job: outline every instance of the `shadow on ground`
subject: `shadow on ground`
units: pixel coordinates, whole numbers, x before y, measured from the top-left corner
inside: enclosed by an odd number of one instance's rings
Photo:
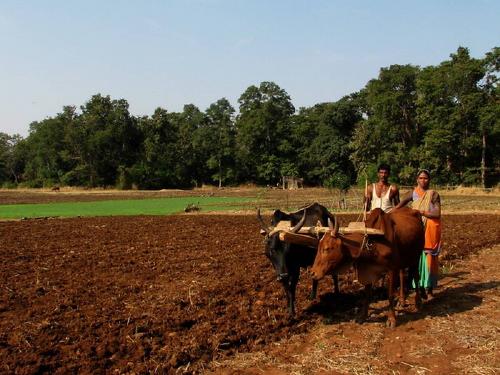
[[[452,282],[445,285],[451,285],[444,290],[435,292],[434,297],[424,301],[422,309],[418,312],[414,311],[413,301],[414,297],[414,292],[408,296],[407,301],[411,301],[411,305],[406,304],[405,308],[397,310],[397,317],[398,325],[402,325],[412,321],[420,320],[427,316],[438,317],[448,316],[459,313],[471,310],[482,303],[483,297],[473,294],[479,292],[496,288],[500,286],[500,281],[489,281],[491,282],[467,283],[461,284],[454,287]],[[305,310],[305,314],[310,315],[319,315],[325,324],[334,324],[342,322],[349,322],[356,318],[364,297],[362,292],[348,294],[336,295],[329,293],[320,296],[320,301],[312,304],[309,308]],[[370,303],[369,317],[366,323],[375,322],[385,322],[386,318],[387,304],[387,293],[380,288],[375,291]],[[456,273],[456,280],[461,279],[464,273]],[[380,301],[384,301],[383,306],[372,306]],[[447,275],[448,278],[452,275]]]

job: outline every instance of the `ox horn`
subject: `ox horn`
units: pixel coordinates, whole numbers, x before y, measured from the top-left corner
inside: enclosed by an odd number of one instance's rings
[[[305,222],[306,216],[306,211],[304,208],[304,212],[302,217],[300,221],[290,230],[292,233],[296,233],[301,229]]]
[[[272,229],[266,226],[260,213],[260,209],[257,209],[257,218],[261,227],[261,228],[268,236]]]
[[[335,215],[333,215],[334,223],[333,225],[332,222],[330,218],[328,218],[328,223],[329,227],[332,232],[332,236],[336,237],[339,231],[339,223]]]

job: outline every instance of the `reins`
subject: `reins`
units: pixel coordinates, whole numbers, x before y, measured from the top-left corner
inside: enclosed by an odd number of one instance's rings
[[[359,245],[360,255],[367,252],[368,253],[372,252],[373,248],[373,243],[369,241],[369,236],[365,227],[365,233],[363,234],[363,238],[361,242],[347,238],[346,238],[344,234],[339,234],[343,241],[351,245],[351,246],[355,246]],[[354,259],[352,265],[354,269],[355,275],[353,282],[358,284],[359,280],[358,273],[358,258]]]

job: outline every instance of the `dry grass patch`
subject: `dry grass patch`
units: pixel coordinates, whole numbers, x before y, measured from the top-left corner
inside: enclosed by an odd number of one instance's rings
[[[319,326],[308,335],[295,336],[285,342],[275,343],[270,350],[243,354],[238,354],[230,360],[219,362],[213,362],[214,370],[228,369],[240,371],[244,373],[253,369],[259,369],[264,373],[276,373],[276,371],[286,374],[302,375],[323,373],[334,374],[351,374],[368,375],[381,373],[384,365],[377,360],[378,349],[383,339],[383,324],[371,324],[360,326],[354,323],[346,323],[341,325]],[[358,339],[353,344],[352,335],[356,335]]]
[[[500,188],[499,186],[492,188],[485,189],[480,187],[467,187],[459,186],[452,190],[449,190],[449,193],[455,195],[491,195],[500,196]]]

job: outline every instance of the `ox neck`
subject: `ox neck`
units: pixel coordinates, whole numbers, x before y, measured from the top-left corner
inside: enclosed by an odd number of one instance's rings
[[[372,248],[370,244],[368,235],[358,234],[349,234],[347,235],[341,235],[341,239],[344,246],[359,252],[359,255],[355,258],[359,258],[367,255],[366,251]]]
[[[364,239],[364,235],[362,234],[352,233],[354,234],[340,234],[339,237],[347,246],[354,247],[360,247],[362,244]],[[358,237],[356,238],[351,238],[353,237]]]

